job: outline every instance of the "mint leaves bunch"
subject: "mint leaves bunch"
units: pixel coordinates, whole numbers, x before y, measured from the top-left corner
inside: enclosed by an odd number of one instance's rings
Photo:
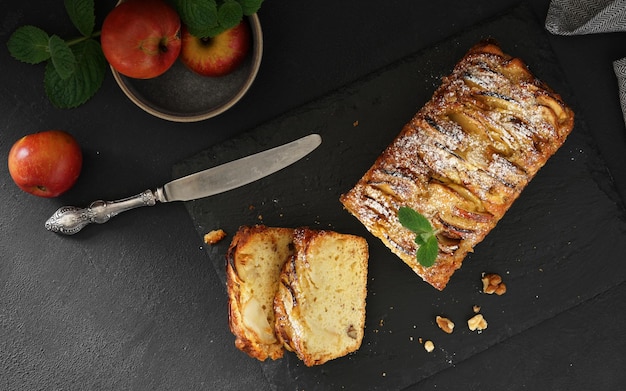
[[[100,33],[94,31],[95,23],[94,0],[63,0],[66,10],[73,24],[81,34],[78,38],[66,41],[57,35],[50,35],[40,28],[30,25],[20,27],[10,36],[7,46],[11,55],[18,60],[30,64],[38,64],[46,61],[44,80],[45,92],[52,103],[59,108],[71,108],[76,107],[84,103],[94,95],[101,86],[105,76],[107,62],[103,54],[99,43],[96,39]]]
[[[398,211],[398,217],[400,222],[403,226],[416,234],[415,242],[419,247],[416,253],[416,257],[419,263],[425,267],[429,267],[433,265],[438,255],[438,242],[436,236],[436,232],[428,220],[422,215],[416,211],[408,207],[400,207]]]
[[[263,0],[174,0],[174,5],[182,21],[192,35],[201,38],[208,38],[213,37],[228,29],[236,26],[241,21],[243,17],[252,15],[260,9]]]

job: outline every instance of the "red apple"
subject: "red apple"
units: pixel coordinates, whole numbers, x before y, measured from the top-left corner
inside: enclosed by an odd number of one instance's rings
[[[66,132],[58,130],[50,130],[24,136],[13,145],[8,156],[8,166],[10,174],[16,185],[26,192],[42,197],[50,198],[55,197],[67,191],[74,185],[80,174],[82,166],[82,151],[76,140]]]
[[[236,26],[223,32],[212,38],[199,38],[190,34],[184,25],[182,31],[182,47],[180,55],[180,59],[188,68],[197,73],[204,76],[222,76],[231,73],[241,64],[250,48],[251,44],[251,34],[250,29],[246,21],[242,21]]]
[[[140,79],[147,79],[156,77],[162,74],[172,66],[180,54],[181,46],[180,34],[181,22],[178,14],[173,8],[162,0],[126,0],[113,9],[105,18],[101,31],[101,44],[103,52],[107,60],[116,71],[129,77]]]

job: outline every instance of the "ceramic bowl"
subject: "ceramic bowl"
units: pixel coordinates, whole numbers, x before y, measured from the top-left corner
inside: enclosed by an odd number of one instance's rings
[[[252,47],[245,60],[233,73],[220,77],[205,77],[194,73],[178,60],[174,64],[171,68],[162,75],[152,79],[134,79],[123,75],[111,68],[114,78],[123,92],[132,102],[145,111],[157,117],[174,122],[190,122],[201,121],[219,115],[232,107],[247,93],[255,78],[260,66],[263,48],[263,40],[259,17],[255,14],[247,17],[252,32]]]

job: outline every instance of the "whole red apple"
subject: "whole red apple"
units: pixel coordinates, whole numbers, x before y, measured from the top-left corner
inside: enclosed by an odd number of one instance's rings
[[[236,26],[223,32],[212,38],[201,38],[191,35],[185,27],[182,28],[182,47],[180,55],[180,59],[188,68],[197,73],[204,76],[211,76],[215,77],[229,74],[237,68],[245,58],[248,51],[251,45],[251,36],[250,29],[246,21],[242,21]]]
[[[101,31],[101,46],[106,59],[116,71],[131,78],[144,79],[154,78],[162,74],[172,66],[180,54],[181,46],[180,32],[181,22],[178,14],[173,8],[162,0],[126,0],[113,9],[105,18]]]
[[[80,174],[82,166],[82,151],[76,140],[69,133],[59,130],[50,130],[24,136],[13,145],[8,156],[8,166],[10,174],[17,186],[26,192],[42,197],[50,198],[55,197],[67,191],[74,185]]]

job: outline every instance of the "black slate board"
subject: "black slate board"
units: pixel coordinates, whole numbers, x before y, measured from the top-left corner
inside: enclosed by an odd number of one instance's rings
[[[185,204],[200,235],[220,227],[231,235],[219,244],[205,247],[211,261],[224,282],[224,256],[232,235],[240,225],[262,223],[271,226],[295,227],[305,226],[361,235],[369,241],[370,251],[366,330],[362,346],[358,352],[313,368],[306,368],[291,352],[279,361],[260,363],[270,383],[278,389],[402,389],[508,339],[625,281],[626,271],[622,260],[626,249],[626,220],[623,208],[580,115],[568,141],[533,180],[500,223],[464,262],[442,293],[423,282],[343,209],[337,198],[351,188],[416,111],[428,100],[440,81],[471,46],[485,38],[495,38],[507,53],[523,58],[533,73],[560,93],[576,112],[579,106],[569,92],[558,62],[548,43],[542,25],[525,6],[520,6],[407,58],[231,140],[211,148],[176,165],[173,176],[181,176],[296,139],[310,133],[321,133],[324,143],[309,156],[286,169],[250,185],[223,194]],[[509,291],[503,296],[481,294],[481,272],[497,272],[503,276]],[[472,305],[479,305],[490,326],[481,333],[469,331],[465,321],[473,315]],[[436,315],[446,315],[458,325],[451,336],[439,330],[434,321]],[[435,351],[427,354],[419,339],[434,341]],[[519,357],[521,362],[538,357]]]

